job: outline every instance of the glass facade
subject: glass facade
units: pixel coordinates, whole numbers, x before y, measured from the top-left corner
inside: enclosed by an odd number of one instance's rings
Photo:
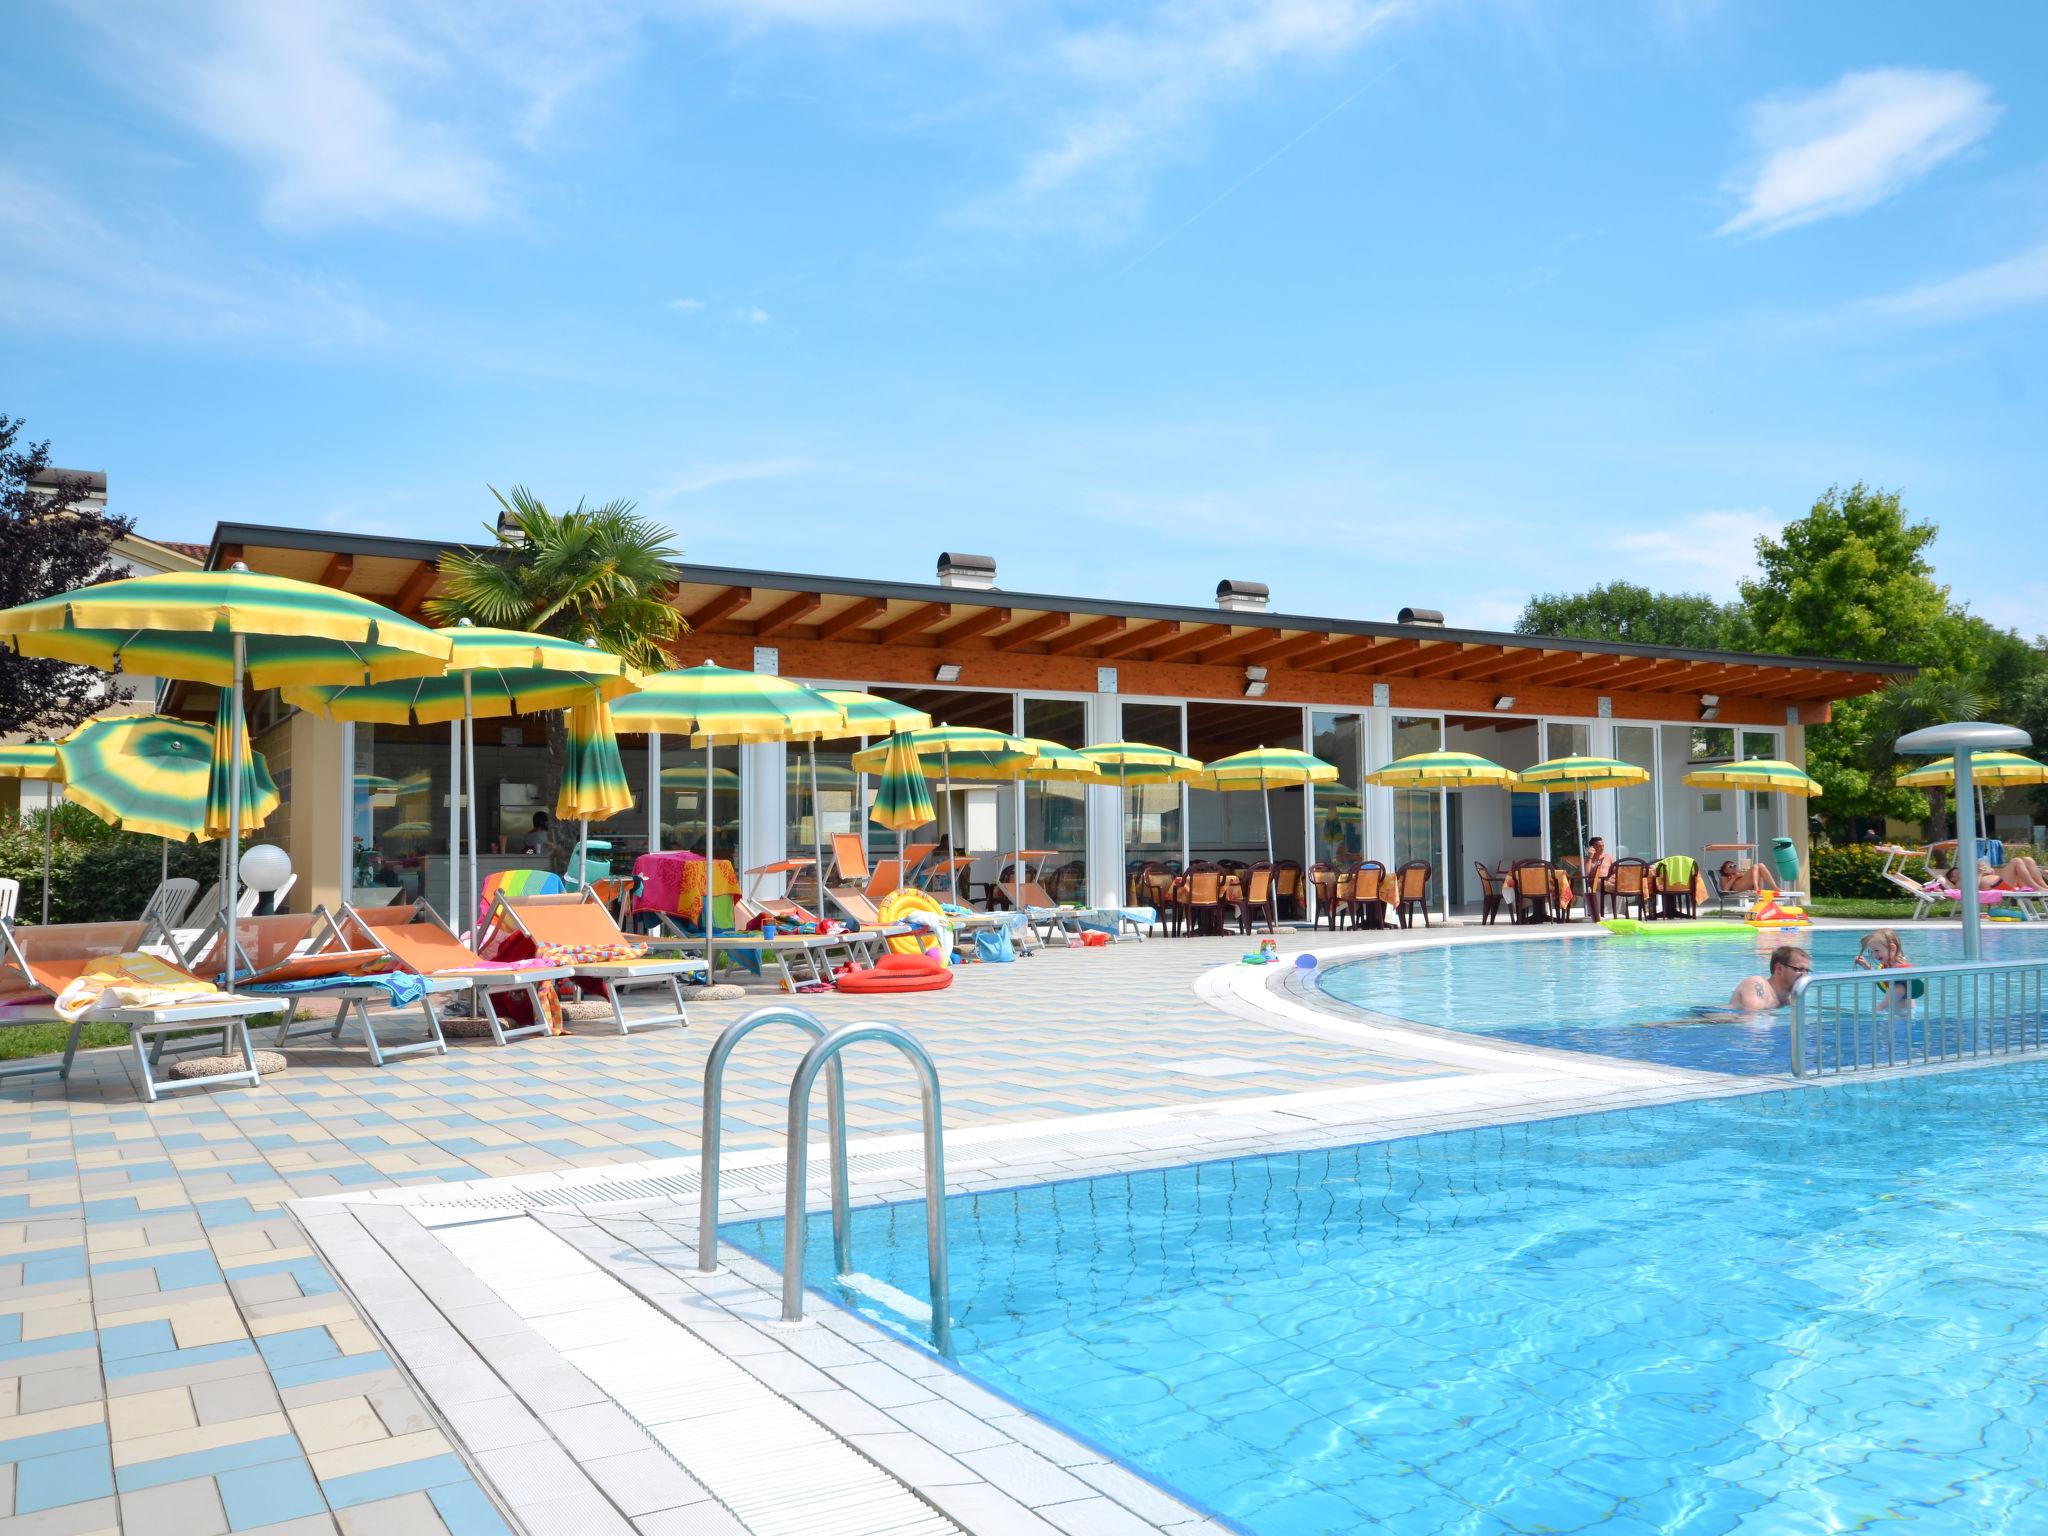
[[[1357,714],[1316,711],[1311,717],[1311,754],[1339,768],[1338,780],[1312,788],[1311,861],[1352,868],[1365,858],[1365,815],[1363,789],[1363,721]]]
[[[1185,858],[1183,787],[1170,784],[1129,787],[1126,791],[1125,842],[1128,860],[1142,862],[1156,860],[1178,864]],[[1121,706],[1121,739],[1163,747],[1176,752],[1186,752],[1183,704],[1124,701]]]
[[[1394,853],[1397,866],[1419,859],[1432,866],[1434,900],[1442,901],[1444,795],[1438,791],[1394,790]],[[1393,720],[1393,755],[1395,760],[1412,754],[1441,750],[1443,743],[1443,722],[1438,716],[1395,716]]]
[[[1616,858],[1635,857],[1653,860],[1661,856],[1657,822],[1657,727],[1653,725],[1617,725],[1614,730],[1616,759],[1648,770],[1652,776],[1648,783],[1615,791],[1615,839],[1611,851]]]
[[[1253,863],[1268,860],[1268,837],[1273,859],[1302,861],[1305,852],[1303,807],[1306,790],[1300,786],[1259,791],[1227,792],[1187,787],[1190,856],[1194,861]],[[1192,701],[1187,706],[1187,754],[1205,763],[1258,747],[1302,749],[1301,707]]]
[[[1580,863],[1587,829],[1581,823],[1583,808],[1580,796],[1568,794],[1545,795],[1548,826],[1547,857],[1556,862]],[[1591,726],[1584,723],[1551,721],[1545,723],[1543,755],[1546,761],[1562,757],[1591,755]]]
[[[1089,890],[1086,859],[1087,805],[1086,785],[1074,782],[1028,781],[1023,785],[1023,848],[1048,851],[1040,867],[1047,892],[1062,901],[1086,901]],[[1021,735],[1068,747],[1087,745],[1086,703],[1079,699],[1026,697],[1021,702]]]

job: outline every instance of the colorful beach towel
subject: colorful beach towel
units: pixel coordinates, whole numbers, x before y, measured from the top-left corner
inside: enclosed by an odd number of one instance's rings
[[[96,961],[65,987],[54,1000],[54,1012],[67,1021],[95,1018],[118,1009],[133,1007],[158,1008],[199,1001],[218,993],[218,987],[154,956],[133,951]]]
[[[426,994],[425,979],[410,972],[393,972],[307,978],[293,981],[248,984],[241,989],[247,992],[271,995],[307,994],[365,986],[375,986],[385,991],[391,1004],[397,1007],[410,1006]]]

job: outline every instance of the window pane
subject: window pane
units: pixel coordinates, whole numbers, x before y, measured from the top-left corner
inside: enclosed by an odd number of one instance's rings
[[[1616,758],[1649,771],[1653,777],[1648,783],[1616,790],[1616,844],[1612,851],[1615,857],[1638,857],[1653,860],[1660,855],[1656,845],[1656,726],[1619,725],[1615,727]]]
[[[819,912],[821,876],[829,874],[833,862],[832,839],[835,834],[858,833],[858,776],[850,764],[859,742],[849,740],[806,744],[799,743],[788,746],[785,778],[786,846],[790,857],[813,857],[822,846],[823,867],[799,874],[790,883],[793,897]],[[813,783],[813,751],[815,755],[815,794]]]
[[[1048,894],[1061,901],[1086,901],[1089,888],[1086,863],[1086,786],[1078,783],[1028,782],[1024,785],[1025,848],[1050,851],[1040,867]],[[1086,704],[1079,700],[1027,698],[1023,700],[1023,735],[1070,747],[1086,745]],[[1007,786],[1004,795],[1004,827],[1011,827]]]
[[[1394,791],[1394,845],[1397,864],[1419,859],[1430,863],[1434,872],[1442,871],[1442,806],[1439,792],[1398,790]],[[1443,738],[1442,720],[1434,716],[1418,717],[1396,716],[1393,721],[1393,746],[1395,758],[1441,749]]]
[[[1316,712],[1312,719],[1313,742],[1310,750],[1317,757],[1338,767],[1341,776],[1335,783],[1314,786],[1313,836],[1313,860],[1347,866],[1356,865],[1363,857],[1365,827],[1362,788],[1362,722],[1357,715]]]
[[[1196,860],[1258,863],[1270,857],[1300,861],[1304,851],[1302,787],[1227,792],[1188,787],[1191,858]],[[1192,700],[1187,707],[1188,755],[1206,763],[1262,746],[1301,749],[1302,719],[1300,708]]]
[[[1128,786],[1125,793],[1125,842],[1127,858],[1179,862],[1184,855],[1182,792],[1179,785]],[[1122,706],[1122,739],[1186,752],[1181,704],[1125,702]]]

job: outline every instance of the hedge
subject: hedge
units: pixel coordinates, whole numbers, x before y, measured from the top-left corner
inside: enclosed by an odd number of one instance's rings
[[[1871,899],[1904,898],[1904,893],[1881,877],[1886,857],[1868,844],[1850,844],[1841,846],[1815,846],[1811,852],[1810,894],[1822,897]],[[1913,878],[1924,879],[1927,872],[1925,862],[1917,857],[1905,861],[1904,872]]]
[[[52,841],[51,914],[52,922],[96,922],[136,918],[157,886],[163,868],[163,841],[151,836],[115,831],[78,806],[58,807]],[[42,821],[39,815],[11,823],[0,822],[0,877],[20,881],[19,920],[26,924],[41,921],[43,845]],[[218,878],[220,846],[217,842],[170,844],[169,875],[195,879],[203,890]]]

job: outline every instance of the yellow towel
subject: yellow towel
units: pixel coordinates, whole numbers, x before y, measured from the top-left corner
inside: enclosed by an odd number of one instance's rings
[[[164,1007],[199,1001],[218,992],[218,988],[158,958],[144,953],[126,953],[97,962],[66,986],[54,1001],[55,1011],[66,1021],[98,1016],[117,1009],[131,1007]]]

